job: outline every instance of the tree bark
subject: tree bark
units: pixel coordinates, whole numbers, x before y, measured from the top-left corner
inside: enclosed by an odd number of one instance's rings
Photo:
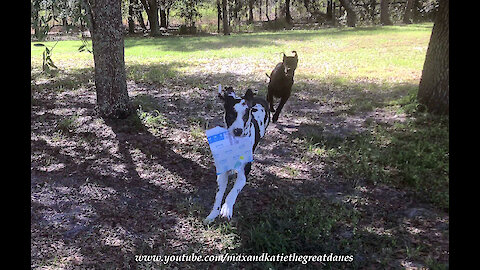
[[[133,34],[135,31],[135,25],[134,18],[135,16],[134,3],[135,5],[134,0],[130,0],[129,2],[128,13],[128,30],[130,34]]]
[[[254,18],[253,17],[253,4],[254,0],[248,0],[249,15],[248,20],[248,24],[254,23],[253,22]]]
[[[269,17],[269,13],[268,2],[270,0],[265,0],[265,14],[268,22],[269,21],[270,21]]]
[[[287,23],[291,24],[293,20],[292,16],[291,18],[290,7],[290,0],[285,0],[285,18]]]
[[[160,27],[167,28],[168,24],[167,26],[167,18],[166,13],[164,8],[160,8]]]
[[[227,10],[227,0],[222,0],[222,7],[223,25],[223,31],[224,35],[230,35],[229,25]]]
[[[381,0],[380,3],[380,21],[382,25],[393,25],[392,21],[390,20],[389,7],[390,0]]]
[[[351,27],[355,27],[357,19],[355,11],[354,11],[350,1],[352,0],[339,0],[340,4],[344,7],[347,13],[347,26]]]
[[[414,0],[407,0],[406,7],[404,14],[403,21],[406,24],[411,24],[412,22],[411,18],[413,6],[414,4]]]
[[[436,15],[433,29],[428,48],[417,95],[419,103],[425,105],[428,111],[435,114],[449,114],[449,0],[440,0],[439,5],[439,9]]]
[[[332,21],[332,4],[333,0],[328,0],[327,3],[326,17],[328,21]]]
[[[217,0],[216,4],[217,6],[217,32],[220,33],[221,23],[220,23],[222,19],[222,13],[221,9],[220,0]]]
[[[121,5],[120,1],[114,0],[86,0],[87,13],[90,21],[90,30],[91,34],[95,69],[95,83],[97,98],[97,108],[101,117],[106,118],[126,118],[132,111],[127,90],[124,57],[124,43],[122,25]]]
[[[157,36],[159,32],[159,23],[158,8],[157,1],[155,0],[140,0],[144,7],[148,17],[148,19],[150,26],[150,35],[153,36]]]

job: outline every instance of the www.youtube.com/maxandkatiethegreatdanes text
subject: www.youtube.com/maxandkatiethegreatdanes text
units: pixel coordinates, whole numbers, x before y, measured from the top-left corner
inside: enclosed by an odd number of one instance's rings
[[[135,262],[154,262],[166,264],[173,262],[251,262],[298,262],[304,264],[311,262],[319,262],[323,263],[328,262],[353,262],[353,255],[336,255],[332,253],[328,254],[314,255],[299,255],[295,253],[291,254],[273,254],[263,253],[260,255],[228,254],[230,253],[214,255],[198,255],[194,253],[193,254],[171,255],[135,255]]]

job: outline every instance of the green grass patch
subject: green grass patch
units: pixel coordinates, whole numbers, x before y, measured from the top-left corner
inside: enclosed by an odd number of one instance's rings
[[[367,133],[357,134],[347,138],[310,134],[303,138],[308,150],[327,159],[331,165],[335,167],[338,173],[347,178],[352,180],[354,185],[360,178],[373,183],[384,183],[400,187],[411,188],[428,201],[433,203],[438,207],[448,211],[449,199],[449,134],[448,119],[419,114],[415,119],[392,125],[388,125],[372,123],[372,127]]]

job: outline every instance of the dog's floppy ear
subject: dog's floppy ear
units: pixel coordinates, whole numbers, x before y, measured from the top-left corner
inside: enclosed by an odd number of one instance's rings
[[[296,51],[292,51],[293,54],[294,52],[294,57],[297,61],[298,60],[298,56]]]
[[[223,100],[224,100],[224,94],[222,89],[222,85],[220,84],[219,83],[218,90],[218,97]]]
[[[233,89],[232,87],[228,87],[222,88],[222,86],[223,85],[219,84],[218,89],[218,97],[223,100],[225,100],[225,97],[231,93],[232,91],[233,93]]]
[[[251,89],[247,89],[246,94],[245,92],[244,99],[246,100],[247,104],[248,107],[252,107],[253,106],[253,102],[254,94],[252,90]]]

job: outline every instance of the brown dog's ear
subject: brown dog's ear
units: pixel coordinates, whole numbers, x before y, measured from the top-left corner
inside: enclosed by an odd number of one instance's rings
[[[244,99],[246,100],[247,104],[248,107],[252,107],[253,103],[254,94],[252,90],[251,89],[247,89],[246,94],[245,92]]]
[[[294,58],[297,59],[298,59],[298,56],[296,51],[292,51],[293,54],[294,52]]]

